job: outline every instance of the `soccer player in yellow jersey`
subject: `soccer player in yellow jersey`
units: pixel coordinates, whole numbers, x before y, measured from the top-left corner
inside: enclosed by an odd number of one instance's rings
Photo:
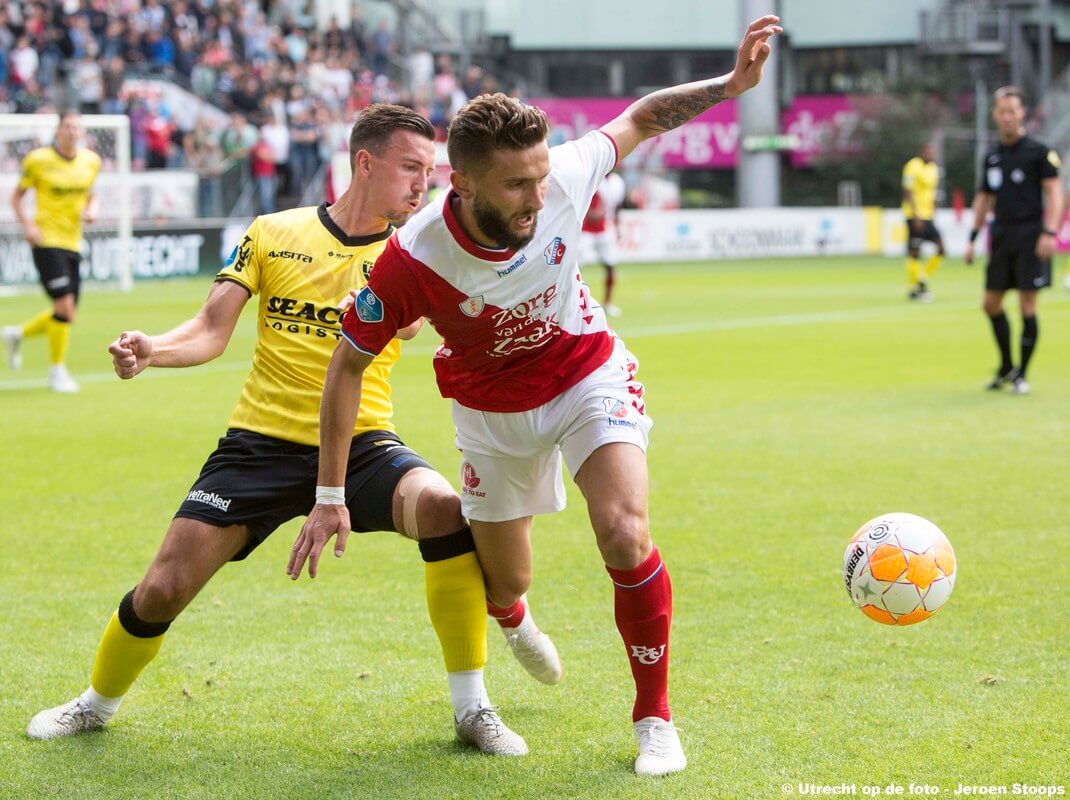
[[[920,147],[918,155],[907,162],[902,171],[903,212],[906,219],[908,242],[907,270],[910,286],[909,299],[924,302],[932,301],[932,295],[928,287],[928,281],[941,264],[945,251],[941,235],[933,221],[941,171],[935,161],[935,145],[928,143]],[[934,242],[938,252],[931,256],[923,269],[920,260],[920,249],[924,241]]]
[[[33,150],[23,158],[20,178],[12,198],[14,212],[32,249],[33,259],[45,291],[52,299],[52,306],[19,326],[6,326],[2,333],[11,367],[18,370],[22,362],[20,347],[23,338],[43,334],[48,335],[51,367],[49,375],[51,390],[59,392],[77,392],[79,388],[66,369],[65,363],[70,327],[74,320],[80,289],[80,246],[83,220],[91,224],[96,215],[97,200],[93,193],[93,186],[102,162],[97,154],[78,145],[83,133],[80,114],[72,109],[61,114],[53,145]],[[36,213],[31,221],[23,207],[23,199],[31,188],[36,192]]]
[[[185,367],[207,362],[223,353],[246,301],[258,294],[257,342],[252,367],[222,439],[179,508],[156,557],[137,586],[122,599],[100,641],[88,689],[73,701],[35,716],[26,732],[31,738],[51,739],[101,727],[113,714],[139,673],[156,656],[168,627],[226,561],[243,559],[284,522],[309,512],[316,502],[346,507],[352,531],[397,531],[417,541],[425,566],[428,610],[444,654],[458,737],[485,753],[520,756],[528,751],[524,740],[504,726],[487,697],[481,673],[486,660],[486,613],[484,579],[456,492],[430,465],[402,443],[394,431],[388,375],[400,352],[395,338],[376,360],[363,379],[361,404],[349,450],[349,478],[343,491],[316,487],[320,400],[327,365],[340,337],[339,301],[353,285],[361,286],[394,229],[418,208],[435,163],[432,126],[416,112],[396,106],[380,105],[365,109],[351,131],[350,147],[354,179],[335,205],[300,208],[259,217],[251,224],[220,273],[203,307],[194,318],[159,336],[126,331],[109,347],[117,374],[127,380],[148,367]],[[540,680],[553,683],[560,677],[560,663],[551,641],[532,624],[511,643],[519,661]],[[343,555],[347,534],[336,541],[335,556]],[[416,332],[413,326],[398,335],[407,338]]]

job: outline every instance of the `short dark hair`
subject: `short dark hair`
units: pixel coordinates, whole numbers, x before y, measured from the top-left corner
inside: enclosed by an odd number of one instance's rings
[[[1002,99],[1010,97],[1017,97],[1022,104],[1025,105],[1025,99],[1023,91],[1017,85],[1009,85],[998,88],[994,93],[994,100],[997,102]]]
[[[351,130],[349,140],[350,166],[354,167],[356,154],[361,150],[366,150],[377,154],[396,131],[403,130],[412,131],[432,141],[435,137],[435,131],[429,120],[413,110],[402,106],[391,104],[372,104],[361,112]]]
[[[467,103],[450,123],[447,134],[447,151],[452,168],[460,171],[469,170],[483,164],[490,153],[496,149],[523,150],[547,140],[549,128],[545,114],[542,110],[501,93],[480,95]]]
[[[61,123],[65,121],[68,117],[74,116],[81,117],[81,112],[76,108],[67,108],[59,113],[59,122]]]

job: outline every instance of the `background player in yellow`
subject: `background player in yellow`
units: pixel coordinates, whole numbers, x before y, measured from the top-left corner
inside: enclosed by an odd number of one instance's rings
[[[52,306],[19,326],[6,326],[2,332],[11,369],[19,369],[22,363],[20,345],[24,337],[48,334],[51,366],[49,376],[51,390],[59,392],[77,392],[79,388],[66,369],[65,363],[70,327],[74,320],[79,296],[82,222],[92,223],[96,216],[97,200],[92,191],[102,161],[97,154],[79,145],[83,132],[80,115],[76,110],[62,112],[52,145],[33,150],[22,160],[21,175],[12,199],[15,214],[32,249],[34,263],[45,291],[52,299]],[[23,206],[24,197],[32,188],[35,192],[36,211],[32,221]]]
[[[907,162],[902,171],[903,213],[906,219],[908,243],[907,270],[910,289],[908,299],[926,302],[933,300],[928,286],[928,281],[941,264],[945,252],[941,235],[933,222],[936,204],[936,195],[940,180],[940,169],[936,161],[936,147],[931,143],[926,143],[918,150],[918,155]],[[923,270],[920,261],[920,249],[925,240],[934,243],[938,253],[930,256]]]
[[[417,540],[425,565],[428,609],[445,657],[457,733],[463,741],[487,753],[518,756],[528,752],[524,740],[505,727],[487,698],[482,672],[486,659],[486,614],[484,582],[469,528],[460,513],[460,500],[447,481],[394,434],[388,377],[400,351],[395,338],[366,374],[349,456],[350,480],[343,491],[327,492],[316,486],[319,426],[318,408],[327,365],[340,336],[337,303],[354,284],[361,286],[394,228],[418,208],[434,163],[433,127],[415,112],[396,106],[373,106],[363,111],[350,136],[353,183],[334,206],[300,208],[256,218],[244,234],[197,315],[169,332],[151,337],[137,331],[123,333],[109,348],[119,377],[131,379],[148,367],[186,367],[207,362],[224,352],[244,304],[259,294],[257,344],[252,367],[223,437],[180,507],[155,558],[138,585],[124,597],[108,623],[97,652],[89,688],[72,702],[37,714],[26,731],[31,738],[50,739],[99,728],[107,722],[143,668],[154,658],[171,623],[226,561],[243,559],[281,524],[310,510],[316,502],[348,506],[353,531],[392,530]],[[551,642],[531,623],[512,648],[528,670],[547,683],[560,678],[560,664]],[[344,553],[345,535],[336,543],[336,557]],[[407,338],[417,325],[400,333]]]

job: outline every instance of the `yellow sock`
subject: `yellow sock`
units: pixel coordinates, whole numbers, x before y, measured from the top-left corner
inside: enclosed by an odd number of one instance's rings
[[[41,312],[26,322],[22,326],[22,335],[26,337],[40,335],[50,330],[50,324],[53,320],[53,311],[51,308]]]
[[[98,647],[90,681],[92,688],[105,698],[117,698],[125,695],[142,670],[158,654],[165,635],[148,638],[135,637],[125,630],[119,620],[119,614],[115,611],[110,619]]]
[[[425,562],[425,580],[428,611],[442,650],[447,672],[482,670],[487,660],[487,631],[485,589],[482,571],[475,553],[467,552],[451,558]]]
[[[922,280],[928,280],[941,265],[943,260],[943,256],[937,254],[930,257],[926,265],[925,273]]]
[[[53,318],[48,330],[50,361],[51,365],[58,365],[64,363],[68,347],[70,333],[71,323],[58,320]]]
[[[911,287],[916,286],[919,282],[921,269],[919,259],[908,256],[907,265],[908,279]]]

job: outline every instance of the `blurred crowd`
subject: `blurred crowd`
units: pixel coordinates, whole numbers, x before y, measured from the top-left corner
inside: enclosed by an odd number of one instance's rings
[[[471,96],[501,89],[495,77],[474,64],[460,71],[451,57],[419,48],[401,58],[390,19],[382,17],[370,25],[358,4],[349,19],[334,19],[319,29],[311,0],[62,0],[58,2],[0,2],[0,111],[26,113],[76,106],[84,113],[127,114],[130,118],[133,169],[189,168],[208,178],[239,166],[255,179],[260,212],[298,201],[305,186],[332,154],[345,149],[349,129],[360,110],[375,102],[397,102],[425,114],[443,135],[449,120]],[[205,101],[201,114],[170,106],[165,93],[147,88],[146,77],[163,77]]]

